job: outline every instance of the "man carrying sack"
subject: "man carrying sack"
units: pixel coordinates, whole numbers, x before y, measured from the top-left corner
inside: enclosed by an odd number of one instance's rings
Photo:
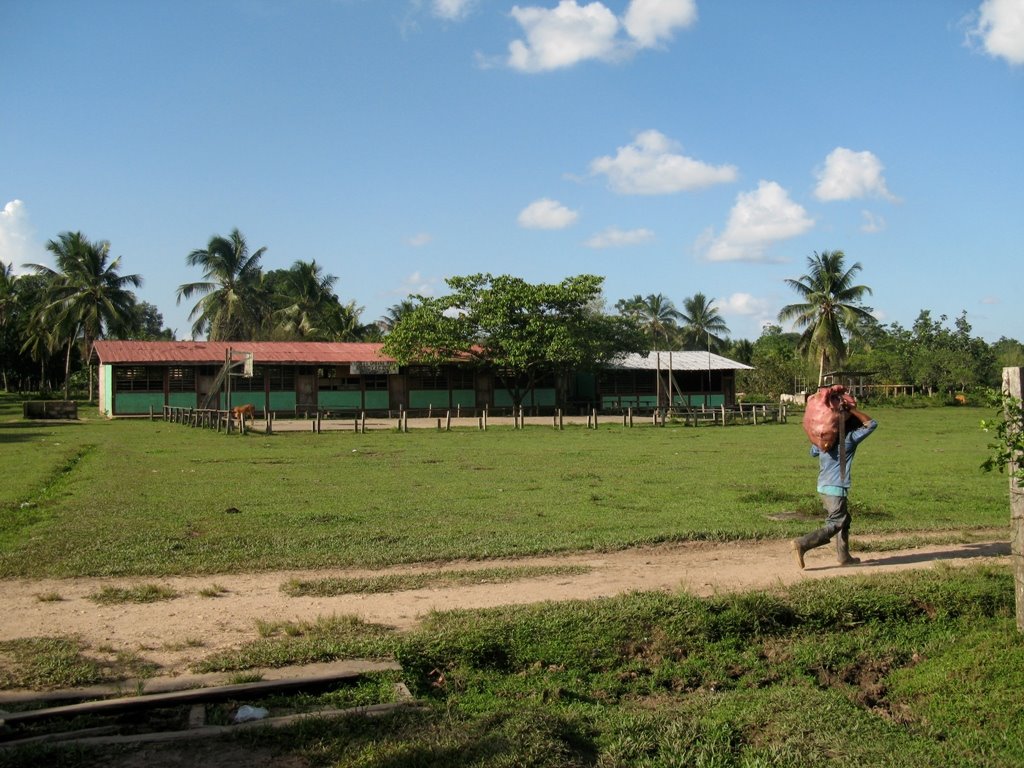
[[[804,428],[812,442],[811,455],[820,459],[817,488],[827,516],[824,527],[790,542],[798,567],[804,569],[804,554],[811,549],[822,546],[835,536],[837,557],[840,566],[854,565],[861,561],[849,554],[849,533],[851,521],[848,505],[852,464],[858,445],[876,429],[877,422],[858,409],[855,399],[841,385],[821,389],[809,399],[804,418]]]

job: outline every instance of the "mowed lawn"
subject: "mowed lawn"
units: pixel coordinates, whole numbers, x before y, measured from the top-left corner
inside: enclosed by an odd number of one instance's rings
[[[820,507],[815,492],[816,466],[797,417],[782,425],[698,427],[604,424],[596,431],[582,427],[435,431],[312,434],[308,432],[237,436],[147,420],[105,421],[83,406],[78,424],[22,422],[16,401],[4,400],[0,422],[0,577],[181,574],[334,566],[377,566],[405,562],[522,555],[581,549],[610,549],[663,541],[788,537],[808,530]],[[991,411],[971,408],[882,409],[871,410],[881,427],[863,446],[854,469],[854,534],[1009,527],[1007,477],[980,471],[989,438],[978,425]]]

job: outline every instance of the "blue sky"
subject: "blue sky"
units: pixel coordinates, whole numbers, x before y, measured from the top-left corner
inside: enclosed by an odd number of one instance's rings
[[[922,308],[953,318],[965,309],[976,336],[1024,338],[1020,301],[1024,238],[1024,0],[714,0],[521,0],[200,0],[0,0],[0,261],[51,263],[44,244],[66,230],[109,241],[125,272],[144,276],[139,298],[156,304],[179,338],[189,338],[191,303],[176,305],[176,287],[202,278],[184,257],[216,235],[240,228],[252,249],[265,246],[267,270],[314,259],[336,277],[339,298],[358,302],[370,322],[409,294],[443,295],[447,276],[489,271],[546,283],[584,272],[604,275],[607,304],[635,294],[663,293],[678,305],[698,291],[714,298],[734,337],[754,338],[795,296],[783,280],[801,276],[813,252],[839,249],[864,267],[860,279],[875,290],[869,301],[880,320],[910,326]]]

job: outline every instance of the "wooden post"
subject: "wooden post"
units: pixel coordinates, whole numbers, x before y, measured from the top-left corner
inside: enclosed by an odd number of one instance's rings
[[[446,416],[445,431],[451,431],[451,420],[452,418],[450,410],[447,410]]]
[[[1024,456],[1018,454],[1010,456],[1010,462],[1007,468],[1009,473],[1011,518],[1011,559],[1013,563],[1016,601],[1016,615],[1018,631],[1024,632],[1024,486],[1017,476],[1024,462]],[[1021,404],[1024,388],[1024,368],[1003,368],[1003,391]],[[1011,434],[1020,434],[1020,430],[1024,429],[1024,424],[1008,425]],[[1009,411],[1005,418],[1011,418]]]
[[[595,407],[593,410],[594,430],[598,429],[598,411]]]
[[[366,432],[366,416],[365,411],[361,412],[360,425],[360,432],[365,435]]]
[[[628,408],[628,425],[631,429],[633,426],[633,416],[632,407]]]

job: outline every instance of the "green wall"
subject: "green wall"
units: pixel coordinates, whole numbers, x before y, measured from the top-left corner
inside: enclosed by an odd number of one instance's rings
[[[151,406],[155,413],[162,413],[164,402],[163,392],[125,392],[116,394],[114,400],[114,415],[148,414]]]
[[[539,388],[527,393],[523,400],[522,406],[531,406],[552,407],[556,405],[556,396],[554,388]],[[496,389],[494,395],[494,403],[496,407],[513,407],[513,399],[508,390],[502,389]]]
[[[194,409],[198,407],[198,398],[195,393],[179,392],[173,392],[169,394],[168,405],[174,407],[178,407]]]
[[[362,398],[362,393],[359,391],[320,391],[318,395],[319,406],[324,409],[353,409],[358,410],[363,407]]]

